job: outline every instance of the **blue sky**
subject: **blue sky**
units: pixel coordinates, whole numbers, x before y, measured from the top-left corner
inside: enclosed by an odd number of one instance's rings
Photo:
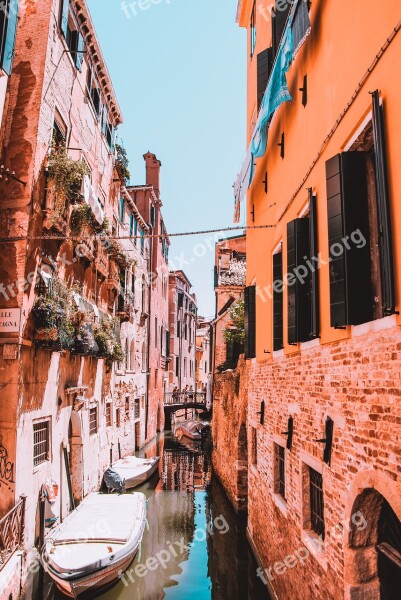
[[[140,10],[137,2],[127,2],[125,13],[119,0],[87,0],[124,117],[120,133],[129,156],[133,184],[142,184],[145,178],[143,154],[149,150],[155,153],[162,162],[161,189],[164,217],[169,233],[232,226],[233,208],[233,185],[245,148],[246,57],[244,32],[235,22],[237,0],[148,0],[148,10]],[[197,295],[200,314],[214,315],[213,267],[214,259],[210,241],[198,236],[172,239],[170,257],[174,267],[184,269]]]

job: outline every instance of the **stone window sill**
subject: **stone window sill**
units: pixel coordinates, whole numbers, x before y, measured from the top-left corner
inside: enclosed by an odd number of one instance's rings
[[[281,512],[285,518],[287,518],[288,508],[286,500],[279,494],[275,493],[273,495],[273,501],[276,506]]]
[[[301,535],[301,539],[307,549],[310,553],[324,570],[327,571],[328,566],[326,552],[325,553],[324,541],[322,542],[320,538],[314,532],[310,530],[303,530]]]

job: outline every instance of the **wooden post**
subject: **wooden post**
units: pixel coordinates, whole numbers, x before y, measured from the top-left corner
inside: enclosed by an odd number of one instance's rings
[[[121,459],[121,448],[120,441],[118,441],[118,451],[119,459]]]
[[[21,494],[20,498],[22,502],[21,513],[20,535],[20,546],[22,549],[24,544],[25,530],[25,517],[26,503],[27,495],[25,494]]]

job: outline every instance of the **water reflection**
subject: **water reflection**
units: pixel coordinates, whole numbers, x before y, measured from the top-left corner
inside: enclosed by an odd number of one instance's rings
[[[145,533],[141,551],[122,581],[111,590],[101,596],[101,600],[186,600],[192,597],[198,600],[268,600],[265,589],[256,575],[256,565],[246,542],[244,522],[239,522],[218,482],[212,479],[210,459],[208,455],[197,442],[178,443],[169,435],[159,437],[156,444],[146,450],[146,456],[160,454],[159,473],[137,491],[142,491],[148,497],[148,517],[149,529]]]

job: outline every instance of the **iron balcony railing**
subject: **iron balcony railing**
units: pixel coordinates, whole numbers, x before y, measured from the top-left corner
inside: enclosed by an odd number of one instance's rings
[[[16,550],[22,548],[24,540],[25,512],[26,496],[22,495],[19,502],[0,520],[0,572]]]
[[[164,394],[164,403],[166,406],[170,405],[174,405],[181,404],[181,405],[197,403],[202,405],[206,405],[206,392],[201,392],[188,391],[184,392],[168,392]]]

